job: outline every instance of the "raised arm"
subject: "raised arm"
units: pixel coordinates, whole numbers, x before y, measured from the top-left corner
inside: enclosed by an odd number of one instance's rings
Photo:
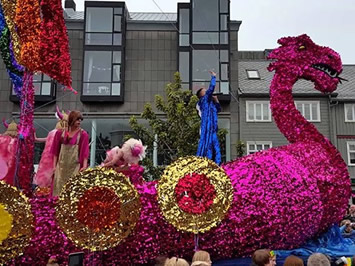
[[[209,87],[207,91],[206,92],[205,97],[206,95],[208,99],[211,99],[213,93],[215,88],[216,82],[216,73],[212,72],[210,72],[211,74],[211,79]]]

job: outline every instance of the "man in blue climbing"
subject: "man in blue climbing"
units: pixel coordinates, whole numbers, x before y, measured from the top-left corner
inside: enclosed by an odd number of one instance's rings
[[[197,156],[206,157],[215,161],[219,166],[221,162],[221,156],[219,143],[217,135],[218,127],[218,117],[217,113],[221,111],[221,107],[218,100],[217,96],[213,95],[216,83],[216,73],[210,71],[211,75],[211,79],[209,89],[202,88],[197,91],[196,94],[199,99],[196,107],[199,113],[201,119],[200,132],[200,139],[198,147]]]

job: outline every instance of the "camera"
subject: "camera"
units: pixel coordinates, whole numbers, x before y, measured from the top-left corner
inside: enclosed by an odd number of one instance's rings
[[[76,252],[78,253],[73,253],[69,254],[69,261],[68,265],[71,266],[81,266],[83,265],[84,253],[82,252]]]
[[[335,265],[340,266],[347,265],[348,263],[347,258],[343,256],[343,257],[340,258],[335,261]]]

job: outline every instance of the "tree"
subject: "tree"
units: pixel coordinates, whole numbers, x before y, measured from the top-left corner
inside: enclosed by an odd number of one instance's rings
[[[158,112],[160,112],[164,115],[158,115],[153,109],[151,103],[146,103],[141,117],[147,120],[149,124],[149,128],[139,123],[136,116],[130,117],[130,125],[135,134],[150,148],[152,148],[156,135],[158,140],[156,144],[158,149],[159,158],[162,160],[164,165],[167,165],[179,157],[196,154],[199,138],[199,134],[200,120],[197,114],[196,107],[198,100],[197,96],[193,95],[191,91],[182,89],[180,75],[177,71],[174,75],[174,82],[167,84],[166,89],[166,100],[160,95],[155,95],[155,106]],[[158,179],[163,171],[163,166],[154,167],[152,158],[148,157],[143,160],[143,164],[146,168],[145,177],[151,179]],[[226,132],[225,128],[218,131],[220,143],[224,143]]]
[[[246,146],[244,142],[240,140],[238,140],[236,146],[237,157],[239,158],[244,156],[245,154],[245,150]]]

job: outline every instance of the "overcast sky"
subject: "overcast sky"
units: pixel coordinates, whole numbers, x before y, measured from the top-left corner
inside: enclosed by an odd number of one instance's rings
[[[242,24],[239,31],[239,50],[263,50],[266,48],[273,48],[277,46],[276,40],[283,36],[293,36],[306,33],[318,44],[331,47],[341,55],[344,64],[355,64],[355,0],[243,0],[231,0],[231,20],[241,20]],[[160,12],[159,8],[154,4],[153,0],[126,0],[126,4],[130,12]],[[166,12],[177,12],[177,2],[188,2],[190,1],[162,0],[155,0],[160,9]],[[75,0],[78,12],[84,10],[84,0]]]

